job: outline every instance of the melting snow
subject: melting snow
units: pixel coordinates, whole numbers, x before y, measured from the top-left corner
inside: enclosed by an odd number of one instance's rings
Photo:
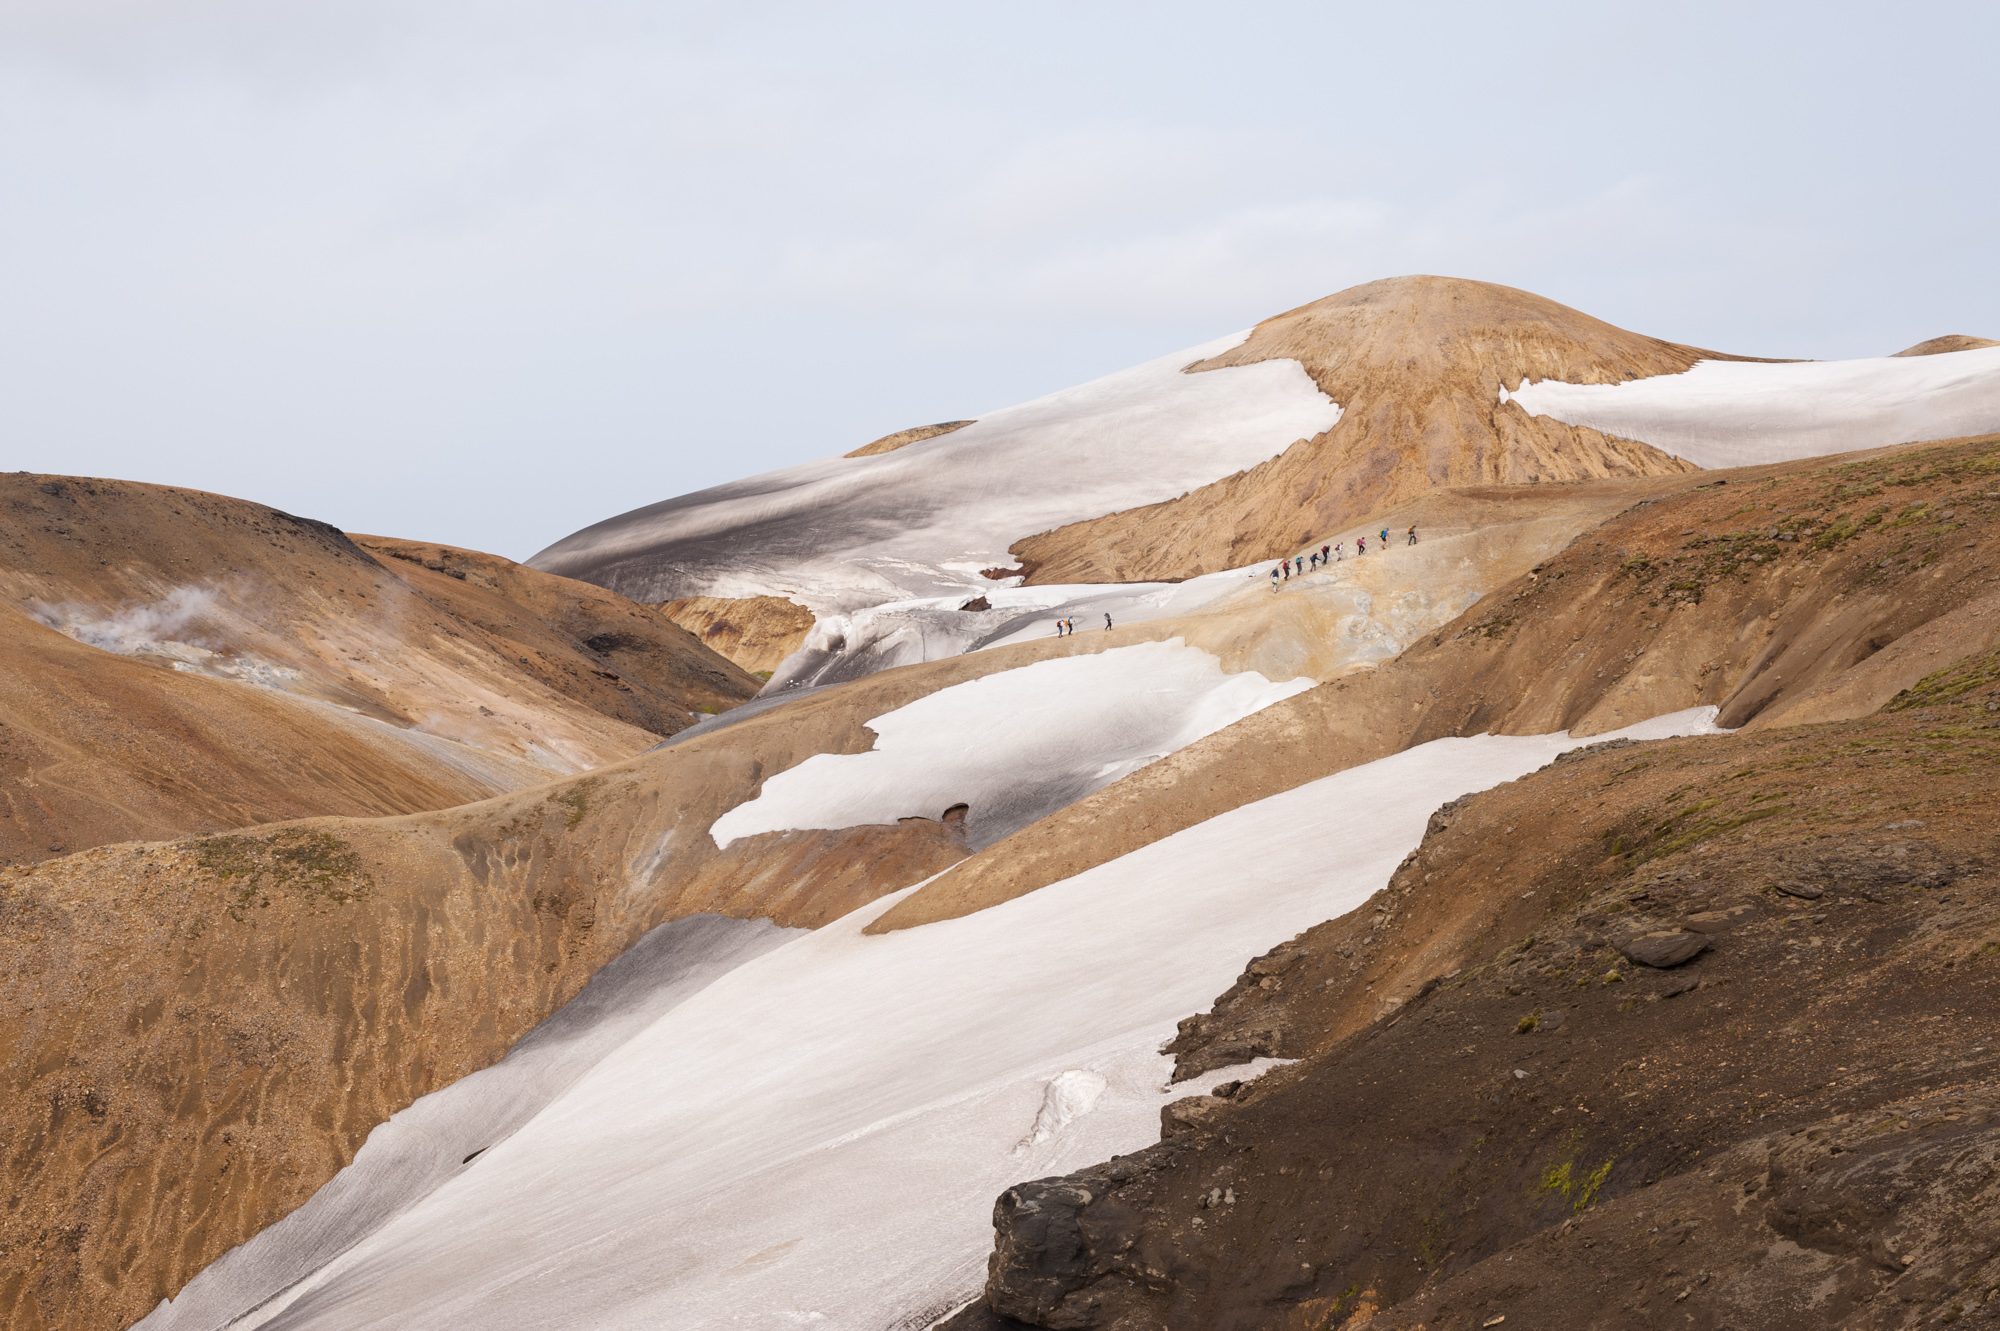
[[[1046,660],[947,687],[866,723],[878,739],[865,754],[820,754],[767,780],[758,797],[730,810],[714,823],[710,833],[721,847],[743,837],[780,830],[886,824],[908,816],[937,818],[955,804],[968,804],[966,835],[975,846],[989,843],[1157,759],[1311,685],[1307,678],[1277,684],[1254,672],[1227,674],[1214,656],[1174,639]]]
[[[576,533],[534,557],[531,564],[560,573],[591,567],[591,578],[639,601],[700,594],[789,596],[820,614],[854,610],[886,601],[992,591],[981,570],[1014,564],[1008,549],[1016,540],[1074,522],[1171,498],[1274,457],[1293,443],[1331,428],[1341,415],[1295,360],[1279,360],[1190,374],[1184,367],[1240,345],[1247,331],[986,416],[957,431],[884,454],[811,463],[652,505]]]
[[[1017,1155],[1049,1141],[1095,1107],[1109,1083],[1103,1074],[1085,1069],[1067,1069],[1050,1080],[1045,1090],[1042,1104],[1029,1135],[1014,1148]]]
[[[204,1269],[171,1303],[164,1303],[138,1326],[154,1331],[222,1327],[239,1311],[257,1306],[338,1255],[478,1158],[541,1109],[565,1086],[672,1006],[728,970],[800,933],[767,922],[700,915],[662,924],[597,973],[579,994],[515,1046],[502,1061],[418,1101],[373,1130],[352,1164],[296,1211]]]
[[[891,903],[879,902],[738,967],[639,1031],[517,1130],[299,1285],[236,1324],[243,1328],[519,1328],[786,1327],[816,1316],[850,1331],[897,1326],[916,1311],[948,1307],[974,1292],[983,1276],[993,1198],[1012,1182],[1078,1168],[1155,1141],[1170,1063],[1156,1052],[1182,1015],[1206,1008],[1252,957],[1314,923],[1352,909],[1385,883],[1443,801],[1520,776],[1585,741],[1552,735],[1441,740],[1237,809],[1062,882],[967,917],[871,938],[861,928]],[[1635,739],[1712,730],[1712,708],[1619,731]],[[1038,1142],[1037,1125],[1062,1121]]]
[[[1888,357],[1826,362],[1769,363],[1703,361],[1682,374],[1655,376],[1610,385],[1581,385],[1546,380],[1499,393],[1528,412],[1649,444],[1709,469],[1751,465],[2000,430],[2000,347],[1920,357]]]

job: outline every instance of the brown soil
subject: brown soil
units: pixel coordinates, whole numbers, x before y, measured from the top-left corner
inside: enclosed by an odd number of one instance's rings
[[[1640,502],[1503,588],[1388,666],[1333,681],[1253,715],[981,851],[885,913],[875,927],[888,930],[961,915],[1055,882],[1226,810],[1435,737],[1483,733],[1601,732],[1664,713],[1712,703],[1729,726],[1856,717],[1991,634],[2000,622],[2000,437],[1968,442],[1895,448],[1861,456],[1675,479],[1670,493]]]
[[[1995,340],[1960,334],[1949,334],[1927,340],[1893,354],[1898,357],[1921,356],[1939,354],[2000,346]]]
[[[116,482],[10,474],[0,483],[0,809],[0,861],[26,860],[133,837],[176,835],[320,813],[376,815],[450,806],[631,754],[689,724],[693,708],[724,708],[756,692],[756,682],[651,613],[598,589],[471,553],[381,541],[364,548],[333,528],[242,501],[191,491]],[[109,624],[129,654],[83,645],[46,624]]]
[[[843,455],[849,458],[868,456],[890,452],[912,444],[953,432],[973,423],[970,419],[908,428],[886,435]]]
[[[700,596],[662,602],[658,609],[666,618],[699,638],[705,645],[745,670],[766,678],[803,643],[815,622],[811,611],[780,595],[733,598]]]
[[[1254,1083],[1170,1106],[1161,1145],[1068,1178],[1018,1186],[1001,1199],[988,1299],[954,1327],[1429,1328],[1494,1326],[1909,1327],[1992,1320],[2000,1281],[2000,1108],[1990,1031],[2000,1015],[2000,831],[1990,779],[2000,759],[2000,652],[1990,648],[1923,680],[1862,720],[1582,751],[1524,779],[1446,807],[1382,895],[1255,961],[1213,1014],[1184,1023],[1176,1048],[1182,1073],[1260,1053],[1300,1059]]]
[[[440,608],[526,654],[526,672],[556,693],[661,738],[677,734],[699,714],[718,714],[754,695],[759,683],[683,626],[662,620],[660,613],[591,584],[539,571],[500,557],[441,545],[359,535],[355,541]]]
[[[1692,471],[1692,466],[1650,447],[1528,414],[1498,399],[1501,387],[1516,388],[1524,378],[1599,384],[1683,371],[1699,359],[1732,358],[1631,333],[1530,293],[1485,283],[1435,277],[1406,277],[1364,284],[1262,322],[1241,347],[1191,367],[1196,371],[1294,358],[1343,410],[1339,424],[1272,460],[1171,501],[1081,522],[1017,542],[1012,551],[1038,582],[1125,581],[1179,577],[1279,556],[1333,537],[1362,519],[1435,487],[1513,484]]]

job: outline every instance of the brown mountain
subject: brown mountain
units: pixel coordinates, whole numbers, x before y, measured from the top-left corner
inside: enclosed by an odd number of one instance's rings
[[[626,756],[754,693],[758,683],[655,613],[597,588],[482,555],[389,541],[358,542],[323,524],[208,493],[120,482],[12,474],[0,480],[0,735],[0,861],[30,859],[109,841],[210,830],[318,813],[383,814],[449,806]]]
[[[1435,488],[1476,484],[1516,484],[1693,471],[1691,465],[1648,446],[1527,414],[1498,395],[1526,378],[1597,384],[1681,372],[1700,359],[1740,359],[1629,332],[1539,296],[1500,285],[1418,275],[1367,283],[1265,320],[1240,347],[1191,368],[1197,370],[1295,358],[1343,412],[1335,427],[1263,464],[1165,503],[1112,514],[1028,538],[1012,548],[1037,583],[1171,579],[1273,557]]]
[[[2000,342],[1990,339],[1961,334],[1949,334],[1926,340],[1893,354],[1899,357],[1923,356],[2000,346]]]

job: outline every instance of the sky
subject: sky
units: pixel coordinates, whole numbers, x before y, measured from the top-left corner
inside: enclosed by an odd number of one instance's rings
[[[448,542],[523,558],[577,528],[648,502],[849,448],[908,425],[973,416],[1221,335],[1345,286],[1406,272],[1444,273],[1518,285],[1652,335],[1749,355],[1832,357],[1883,354],[1948,331],[2000,337],[2000,172],[1993,171],[1989,58],[2000,46],[2000,5],[1982,4],[1346,5],[1013,0],[1008,6],[571,0],[0,0],[0,467],[175,483],[242,496],[358,531]]]

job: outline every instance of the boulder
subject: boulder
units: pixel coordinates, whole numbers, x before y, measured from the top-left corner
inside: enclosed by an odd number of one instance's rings
[[[1657,969],[1668,969],[1684,964],[1710,947],[1710,941],[1704,934],[1687,929],[1673,928],[1639,934],[1620,945],[1619,951],[1633,963]]]

